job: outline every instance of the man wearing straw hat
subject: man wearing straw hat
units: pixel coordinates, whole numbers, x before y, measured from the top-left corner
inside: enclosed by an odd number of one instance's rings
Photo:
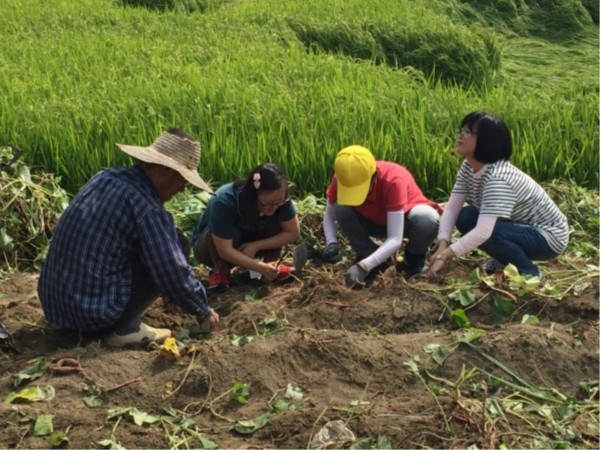
[[[38,293],[47,320],[60,327],[85,333],[103,334],[106,342],[113,346],[163,340],[171,335],[170,329],[153,328],[140,320],[149,306],[162,294],[195,316],[203,329],[213,329],[218,323],[219,315],[208,306],[205,289],[188,263],[172,217],[162,205],[184,188],[188,182],[206,191],[213,192],[196,172],[200,157],[200,144],[180,129],[172,128],[162,133],[149,148],[117,144],[120,149],[135,159],[136,165],[126,168],[111,168],[100,172],[90,179],[75,197],[63,213],[55,230],[39,280]]]

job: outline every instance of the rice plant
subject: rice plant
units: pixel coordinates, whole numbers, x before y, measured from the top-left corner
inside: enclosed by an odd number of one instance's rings
[[[130,163],[114,143],[148,145],[165,128],[177,125],[197,137],[202,145],[201,174],[216,185],[238,178],[260,162],[273,161],[283,165],[299,196],[311,193],[321,197],[330,179],[335,155],[341,148],[354,143],[368,146],[378,158],[396,161],[408,167],[424,190],[433,197],[444,198],[451,187],[459,161],[453,153],[455,127],[462,116],[473,109],[485,109],[502,116],[514,132],[514,163],[541,182],[563,177],[590,188],[598,187],[598,30],[583,19],[573,36],[550,40],[525,30],[520,34],[499,22],[478,20],[466,16],[468,4],[451,0],[437,2],[372,0],[368,5],[358,0],[272,2],[267,0],[207,2],[207,9],[180,8],[182,2],[164,2],[165,8],[134,7],[133,3],[108,0],[16,0],[0,3],[0,93],[3,109],[0,119],[0,139],[26,150],[24,157],[28,164],[59,175],[66,189],[73,193],[95,172],[107,166]],[[488,2],[486,8],[502,17],[498,2]]]

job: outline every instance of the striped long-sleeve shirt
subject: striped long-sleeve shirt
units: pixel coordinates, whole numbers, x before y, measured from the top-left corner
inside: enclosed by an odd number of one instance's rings
[[[90,332],[106,329],[120,317],[131,295],[132,279],[132,263],[142,263],[160,292],[192,314],[203,318],[210,313],[204,287],[196,277],[181,248],[173,218],[165,209],[150,181],[138,166],[109,169],[97,174],[83,187],[63,213],[52,238],[47,258],[43,265],[38,286],[38,294],[47,319],[54,324],[70,329]]]
[[[457,194],[465,194],[469,202],[478,209],[479,213],[483,215],[496,216],[500,220],[507,220],[530,225],[540,230],[546,239],[550,247],[557,253],[561,253],[566,249],[569,238],[569,230],[566,216],[562,213],[541,186],[525,173],[507,161],[500,161],[485,166],[482,170],[475,174],[466,159],[460,167],[452,193]]]

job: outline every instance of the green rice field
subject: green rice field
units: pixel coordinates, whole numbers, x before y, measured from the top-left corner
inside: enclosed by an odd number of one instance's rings
[[[215,186],[247,174],[253,166],[268,160],[282,164],[298,195],[322,194],[330,178],[335,154],[346,145],[361,144],[371,149],[377,158],[396,161],[408,167],[429,196],[442,199],[451,188],[460,160],[453,154],[454,132],[464,114],[480,108],[502,116],[513,132],[513,162],[539,181],[566,179],[588,188],[599,188],[598,5],[592,1],[472,0],[288,0],[7,0],[0,3],[0,142],[22,148],[28,164],[59,175],[65,188],[73,193],[100,168],[129,163],[114,143],[147,145],[165,128],[177,125],[197,137],[203,146],[200,173]]]

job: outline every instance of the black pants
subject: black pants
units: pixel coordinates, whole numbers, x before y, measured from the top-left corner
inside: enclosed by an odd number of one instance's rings
[[[160,291],[151,277],[149,272],[140,260],[136,258],[132,264],[132,285],[130,298],[121,316],[113,325],[109,331],[113,331],[119,334],[127,334],[139,331],[141,318],[145,311],[157,300],[160,295]],[[186,257],[189,255],[190,247],[189,240],[181,231],[177,230],[181,247]]]

